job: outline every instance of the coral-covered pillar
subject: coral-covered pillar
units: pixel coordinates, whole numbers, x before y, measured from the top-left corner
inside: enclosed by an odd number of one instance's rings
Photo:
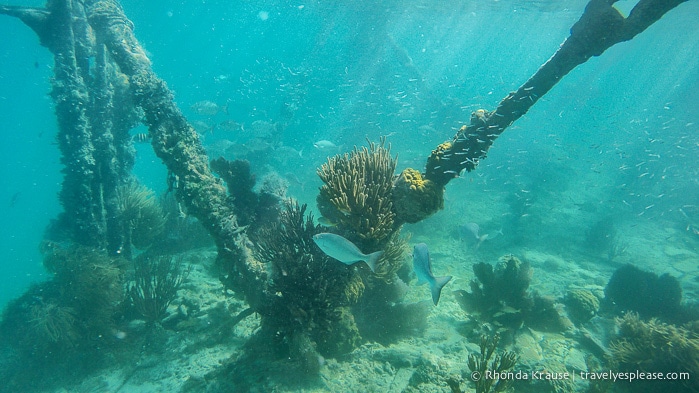
[[[231,277],[226,281],[235,283],[235,289],[244,293],[252,308],[259,306],[266,279],[266,273],[263,265],[255,262],[242,244],[242,228],[238,225],[224,186],[210,171],[207,157],[196,132],[188,122],[174,102],[173,96],[163,80],[159,79],[152,70],[150,61],[133,33],[133,25],[124,14],[119,2],[112,0],[102,0],[85,2],[88,19],[98,39],[105,44],[113,60],[124,74],[128,76],[135,104],[143,109],[155,152],[177,179],[177,198],[184,203],[189,213],[198,218],[211,233],[219,247],[219,258],[226,259],[235,266]]]
[[[582,16],[571,28],[570,35],[551,58],[525,83],[516,91],[505,97],[494,111],[478,110],[472,114],[470,124],[461,128],[450,142],[446,142],[433,151],[427,162],[425,177],[441,188],[463,171],[472,171],[486,155],[493,142],[507,127],[522,116],[545,94],[569,72],[592,57],[601,55],[604,51],[617,43],[629,40],[657,21],[667,12],[687,0],[641,0],[633,9],[628,17],[624,18],[614,6],[615,0],[590,0]]]

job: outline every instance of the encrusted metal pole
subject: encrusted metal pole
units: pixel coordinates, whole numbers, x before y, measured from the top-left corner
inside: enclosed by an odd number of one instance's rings
[[[95,148],[93,144],[90,119],[88,113],[90,106],[89,88],[87,86],[89,75],[89,64],[87,60],[91,54],[92,46],[92,38],[80,3],[69,1],[56,1],[48,3],[50,8],[44,9],[4,6],[0,7],[0,13],[18,17],[39,35],[40,42],[54,54],[55,61],[53,87],[51,94],[56,105],[55,109],[58,122],[58,143],[61,151],[64,177],[59,197],[64,209],[60,222],[62,229],[67,230],[77,243],[97,247],[104,247],[104,222],[101,218],[102,206],[94,188],[96,173]]]
[[[630,40],[658,20],[666,13],[687,0],[640,0],[627,17],[623,17],[613,5],[617,0],[591,0],[580,19],[571,28],[570,35],[551,58],[539,68],[540,69],[516,91],[505,97],[494,111],[478,110],[472,114],[470,124],[461,128],[452,139],[439,145],[432,153],[427,162],[424,177],[431,182],[435,192],[443,189],[446,184],[464,170],[471,172],[476,168],[480,160],[485,158],[489,149],[497,137],[510,125],[522,116],[545,94],[569,72],[592,57],[601,55],[604,51],[617,43]],[[424,218],[437,211],[437,208],[422,218]]]
[[[213,236],[219,249],[219,259],[228,265],[228,283],[244,294],[253,308],[260,306],[267,280],[265,266],[252,258],[245,244],[245,234],[238,224],[225,187],[210,171],[208,159],[196,133],[179,110],[167,85],[152,72],[150,61],[133,34],[133,25],[124,14],[121,5],[115,0],[91,1],[57,0],[47,2],[47,8],[0,6],[0,13],[19,18],[36,32],[42,44],[54,53],[56,60],[53,94],[59,125],[59,139],[65,176],[60,198],[65,208],[62,223],[69,225],[73,240],[80,244],[108,248],[113,254],[119,250],[123,241],[117,216],[116,187],[129,176],[133,160],[132,152],[127,148],[128,130],[134,117],[131,109],[125,111],[116,106],[118,81],[126,84],[130,93],[128,99],[143,110],[155,152],[177,178],[177,197],[186,206],[189,213],[200,220]],[[90,58],[96,58],[95,77],[90,72]],[[117,100],[128,100],[122,93]],[[126,77],[116,77],[119,72]]]
[[[121,5],[116,0],[85,1],[89,21],[100,41],[104,42],[112,58],[129,80],[135,104],[143,109],[155,153],[165,164],[170,172],[177,176],[177,198],[186,205],[188,213],[199,219],[212,235],[218,247],[220,260],[233,267],[226,281],[234,284],[236,290],[246,295],[249,304],[255,309],[262,306],[261,299],[264,295],[267,273],[264,265],[254,260],[245,245],[245,234],[238,224],[225,187],[210,171],[208,159],[195,130],[188,122],[174,102],[173,96],[163,80],[157,77],[152,70],[150,61],[133,33],[133,25],[124,14]]]
[[[106,249],[111,256],[124,251],[130,259],[130,246],[125,244],[124,233],[119,215],[117,191],[118,186],[128,179],[129,173],[122,171],[118,154],[117,144],[122,145],[129,142],[124,140],[124,137],[128,138],[128,128],[119,128],[113,120],[118,109],[115,108],[115,89],[111,82],[114,71],[108,59],[105,46],[97,43],[95,56],[96,60],[95,79],[91,90],[93,105],[91,113],[93,122],[92,133],[94,148],[95,163],[97,172],[93,184],[93,193],[100,195],[103,208],[98,212],[100,221],[105,223]],[[115,136],[121,131],[121,141]],[[129,171],[133,163],[129,161],[128,165]]]
[[[64,177],[59,197],[64,209],[58,221],[58,230],[67,233],[74,243],[105,249],[112,255],[117,254],[123,247],[123,238],[116,205],[116,187],[127,178],[133,165],[133,150],[125,147],[130,145],[128,132],[134,123],[133,107],[121,101],[115,103],[115,90],[118,79],[102,45],[97,43],[92,29],[88,23],[83,3],[79,1],[64,0],[49,2],[46,9],[6,6],[0,6],[0,13],[17,17],[30,27],[38,34],[41,44],[45,46],[54,54],[55,60],[52,96],[56,104],[55,110],[58,121],[58,140]],[[93,70],[89,58],[96,58]]]
[[[56,105],[55,109],[59,127],[58,141],[62,154],[64,180],[60,193],[60,199],[64,208],[64,216],[60,223],[68,226],[76,241],[81,244],[99,247],[104,247],[104,227],[98,211],[101,205],[95,197],[94,185],[96,173],[95,150],[92,139],[90,119],[87,112],[90,105],[86,77],[89,77],[86,60],[91,53],[85,52],[89,47],[88,37],[83,29],[74,29],[73,17],[81,17],[73,13],[84,11],[79,7],[73,7],[71,1],[54,3],[56,8],[50,10],[59,22],[56,30],[62,38],[52,41],[55,60],[53,89],[51,94]]]

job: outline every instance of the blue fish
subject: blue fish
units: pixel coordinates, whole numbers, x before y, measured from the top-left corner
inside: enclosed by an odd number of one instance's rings
[[[435,277],[432,272],[431,262],[427,245],[424,243],[419,243],[414,247],[413,258],[413,267],[418,279],[418,285],[429,283],[432,299],[435,305],[437,305],[440,298],[442,288],[451,280],[452,276]]]
[[[365,254],[354,244],[342,236],[330,233],[320,233],[313,236],[313,240],[324,253],[333,258],[347,265],[351,265],[357,262],[362,261],[366,262],[370,269],[375,273],[376,263],[383,253],[383,251],[379,251],[369,254]]]

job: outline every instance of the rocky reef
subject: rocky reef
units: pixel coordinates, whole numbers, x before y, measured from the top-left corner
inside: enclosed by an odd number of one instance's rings
[[[317,171],[323,182],[317,201],[322,215],[336,227],[331,230],[347,238],[364,252],[384,250],[376,273],[339,264],[320,252],[309,239],[320,230],[304,207],[293,204],[279,209],[280,195],[274,192],[253,192],[255,178],[249,166],[240,161],[209,161],[196,131],[183,115],[166,83],[155,74],[146,52],[133,34],[134,27],[117,0],[48,1],[45,8],[0,6],[0,12],[20,19],[37,33],[41,42],[55,57],[52,95],[59,127],[58,140],[64,176],[59,198],[64,210],[56,223],[67,246],[48,245],[44,263],[53,278],[35,286],[6,309],[0,328],[3,341],[19,355],[17,365],[32,365],[24,380],[8,387],[18,392],[33,379],[41,381],[42,366],[66,367],[56,374],[67,375],[67,367],[99,365],[111,343],[124,338],[116,317],[124,317],[125,276],[132,272],[137,278],[130,288],[131,301],[151,323],[159,320],[182,280],[172,264],[161,258],[162,266],[129,272],[121,255],[131,258],[131,248],[148,249],[167,222],[150,193],[129,183],[135,152],[128,131],[140,121],[147,126],[152,148],[168,169],[168,183],[183,211],[199,220],[217,246],[219,275],[227,290],[245,300],[249,308],[230,318],[236,322],[255,313],[260,316],[259,332],[250,340],[245,352],[221,370],[225,377],[251,366],[273,364],[316,375],[326,356],[338,356],[356,349],[364,339],[386,343],[425,324],[428,307],[403,303],[406,287],[406,240],[400,236],[400,224],[420,221],[443,207],[444,186],[464,170],[473,171],[497,137],[574,67],[618,42],[632,38],[677,4],[671,2],[658,10],[634,9],[628,21],[605,2],[593,1],[571,31],[571,39],[527,82],[505,98],[495,111],[478,110],[472,114],[471,125],[462,127],[452,140],[439,145],[429,156],[424,173],[408,168],[395,177],[396,162],[383,142],[332,158]],[[478,279],[460,297],[463,307],[476,309],[485,320],[512,328],[541,321],[554,328],[556,304],[549,298],[529,294],[530,266],[509,255],[494,268],[482,263],[473,269]],[[159,274],[169,281],[168,289],[155,285]],[[264,351],[271,357],[255,360],[255,356]],[[154,297],[145,293],[151,290],[162,292]],[[491,351],[480,359],[490,360]],[[616,298],[611,288],[607,297]]]
[[[582,289],[570,289],[566,294],[564,300],[568,314],[572,321],[578,324],[586,322],[596,315],[599,310],[600,305],[600,301],[597,296],[588,290]]]
[[[261,313],[263,330],[282,352],[306,362],[309,352],[318,354],[306,365],[317,367],[317,356],[334,357],[351,351],[358,345],[361,339],[349,307],[357,302],[364,292],[364,285],[356,269],[333,260],[318,249],[312,239],[314,235],[323,231],[321,226],[314,224],[313,216],[306,213],[307,207],[288,201],[279,221],[262,230],[255,254],[260,261],[270,266],[269,298]]]
[[[644,271],[635,266],[628,264],[617,269],[612,276],[604,290],[605,296],[603,308],[619,315],[627,311],[637,312],[643,318],[657,317],[669,322],[680,321],[685,318],[681,303],[682,297],[682,291],[679,281],[674,277],[668,274],[659,276],[651,272]]]
[[[619,334],[610,346],[609,365],[616,371],[630,373],[677,373],[682,372],[689,373],[684,377],[679,376],[675,379],[659,379],[649,378],[633,382],[633,390],[629,386],[629,391],[640,392],[655,392],[662,391],[685,392],[695,392],[699,390],[699,382],[690,376],[699,374],[699,360],[696,356],[699,352],[699,330],[696,324],[690,324],[679,326],[663,323],[655,319],[644,321],[635,313],[627,313],[618,320]]]
[[[415,223],[420,221],[442,209],[444,203],[443,196],[444,190],[431,180],[427,179],[418,171],[411,168],[407,168],[397,177],[394,183],[393,198],[397,217],[403,222],[410,223]]]
[[[11,302],[4,311],[0,325],[0,347],[11,347],[16,357],[5,372],[9,372],[12,378],[7,378],[5,387],[22,391],[24,386],[34,379],[43,380],[47,374],[69,375],[73,372],[91,370],[105,363],[110,348],[117,343],[114,333],[117,329],[117,322],[125,296],[124,285],[124,263],[86,247],[75,247],[63,248],[55,244],[45,244],[44,267],[54,275],[50,280],[32,286],[28,292]]]
[[[476,278],[470,282],[471,291],[459,290],[455,291],[456,298],[460,305],[465,311],[478,313],[481,322],[493,323],[501,328],[510,329],[516,329],[524,325],[544,331],[562,331],[571,327],[572,323],[562,311],[554,298],[529,292],[529,287],[533,273],[529,263],[522,261],[513,255],[507,255],[500,258],[499,262],[494,266],[485,263],[474,264],[473,268]]]

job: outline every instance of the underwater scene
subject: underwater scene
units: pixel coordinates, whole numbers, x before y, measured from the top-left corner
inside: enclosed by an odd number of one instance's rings
[[[5,0],[0,7],[0,356],[0,392],[120,392],[443,392],[699,392],[699,0],[505,0],[269,1]]]

